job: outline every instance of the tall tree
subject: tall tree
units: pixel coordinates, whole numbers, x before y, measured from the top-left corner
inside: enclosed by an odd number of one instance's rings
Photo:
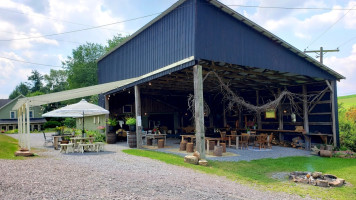
[[[28,79],[31,83],[32,87],[31,88],[31,92],[35,92],[40,91],[42,90],[43,86],[42,80],[44,79],[43,75],[42,75],[36,70],[32,70],[31,74],[32,75],[28,77]]]
[[[107,53],[115,48],[117,45],[121,43],[129,37],[129,35],[125,36],[122,36],[121,34],[117,34],[119,35],[115,35],[112,39],[107,40],[107,46],[105,47],[106,53]]]
[[[97,84],[97,64],[96,60],[102,56],[105,52],[105,49],[101,44],[87,43],[80,46],[72,51],[72,56],[68,56],[66,61],[62,62],[64,68],[68,74],[68,79],[69,89],[73,89],[78,88],[89,86]]]
[[[30,91],[29,87],[26,83],[22,82],[20,84],[15,87],[15,88],[9,96],[9,99],[14,99],[20,95],[22,94],[22,95],[26,96],[29,92]]]
[[[64,70],[55,70],[51,69],[49,75],[47,74],[44,75],[44,81],[46,85],[45,86],[45,91],[48,93],[59,92],[67,89],[68,87],[67,76],[67,72]]]

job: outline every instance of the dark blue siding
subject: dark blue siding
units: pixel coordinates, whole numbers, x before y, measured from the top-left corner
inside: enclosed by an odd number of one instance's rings
[[[196,44],[196,58],[223,62],[245,66],[249,66],[299,74],[323,78],[335,81],[335,77],[324,71],[302,58],[260,33],[214,6],[208,3],[204,0],[197,0],[197,13]]]
[[[125,44],[100,61],[98,64],[99,76],[98,74],[99,83],[105,83],[140,76],[194,55],[194,6],[193,1],[187,1],[161,19],[156,22]]]

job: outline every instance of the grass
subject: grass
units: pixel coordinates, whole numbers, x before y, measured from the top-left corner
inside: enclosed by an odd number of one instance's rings
[[[356,95],[347,95],[349,96],[344,96],[338,97],[338,102],[343,104],[343,107],[346,109],[351,107],[356,106]]]
[[[6,135],[0,134],[0,159],[4,159],[19,160],[23,159],[23,157],[17,157],[13,154],[18,150],[18,141],[15,139]]]
[[[183,158],[179,156],[160,152],[132,149],[124,150],[124,152],[129,154],[146,157],[162,161],[169,164],[181,166],[194,169],[201,172],[223,176],[243,184],[252,185],[262,190],[281,191],[299,195],[303,197],[310,196],[314,198],[331,199],[356,199],[356,159],[327,158],[317,157],[291,157],[275,159],[264,159],[253,161],[228,162],[210,161],[208,167],[201,166],[184,163]],[[316,186],[296,184],[292,182],[279,180],[271,178],[271,174],[279,172],[291,172],[294,171],[319,171],[324,173],[333,174],[341,178],[344,178],[350,185],[338,188],[321,188]]]

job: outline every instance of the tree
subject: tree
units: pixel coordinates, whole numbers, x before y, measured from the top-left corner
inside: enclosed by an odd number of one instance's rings
[[[112,50],[120,43],[121,43],[129,37],[129,35],[125,36],[122,36],[121,34],[117,34],[119,35],[115,35],[112,39],[107,40],[107,46],[105,47],[106,53],[107,53]]]
[[[97,64],[96,60],[102,56],[105,52],[105,49],[101,44],[87,43],[80,46],[72,51],[72,57],[68,56],[66,61],[62,62],[64,68],[67,72],[68,78],[69,89],[73,89],[78,88],[89,86],[97,84]]]
[[[45,91],[48,93],[58,92],[66,90],[68,87],[67,76],[67,72],[64,70],[55,70],[51,69],[49,75],[45,74],[44,77],[44,82],[46,83],[45,87]]]
[[[30,91],[29,87],[26,83],[22,82],[20,84],[15,87],[15,88],[9,96],[9,99],[14,99],[20,95],[22,94],[22,95],[26,96],[29,92]]]
[[[43,85],[42,80],[44,79],[42,75],[36,70],[32,70],[31,75],[32,73],[32,75],[28,77],[28,80],[33,83],[32,84],[31,92],[35,92],[40,91],[43,89]]]

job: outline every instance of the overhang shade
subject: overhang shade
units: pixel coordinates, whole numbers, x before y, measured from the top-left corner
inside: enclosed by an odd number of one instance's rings
[[[63,107],[59,109],[48,112],[42,115],[42,117],[72,117],[76,118],[81,117],[93,116],[107,114],[109,114],[109,111],[101,107],[87,102],[86,100],[82,99],[80,102]]]
[[[142,75],[138,77],[112,82],[97,85],[81,88],[54,93],[53,93],[31,97],[28,97],[19,99],[13,108],[14,110],[18,110],[19,108],[27,103],[30,107],[32,106],[36,106],[73,99],[78,98],[94,95],[106,93],[113,90],[118,89],[123,87],[145,79],[154,75],[157,75],[168,70],[172,69],[176,67],[192,61],[195,59],[193,55],[190,57],[186,58],[177,62],[166,66],[159,69],[146,74]]]

